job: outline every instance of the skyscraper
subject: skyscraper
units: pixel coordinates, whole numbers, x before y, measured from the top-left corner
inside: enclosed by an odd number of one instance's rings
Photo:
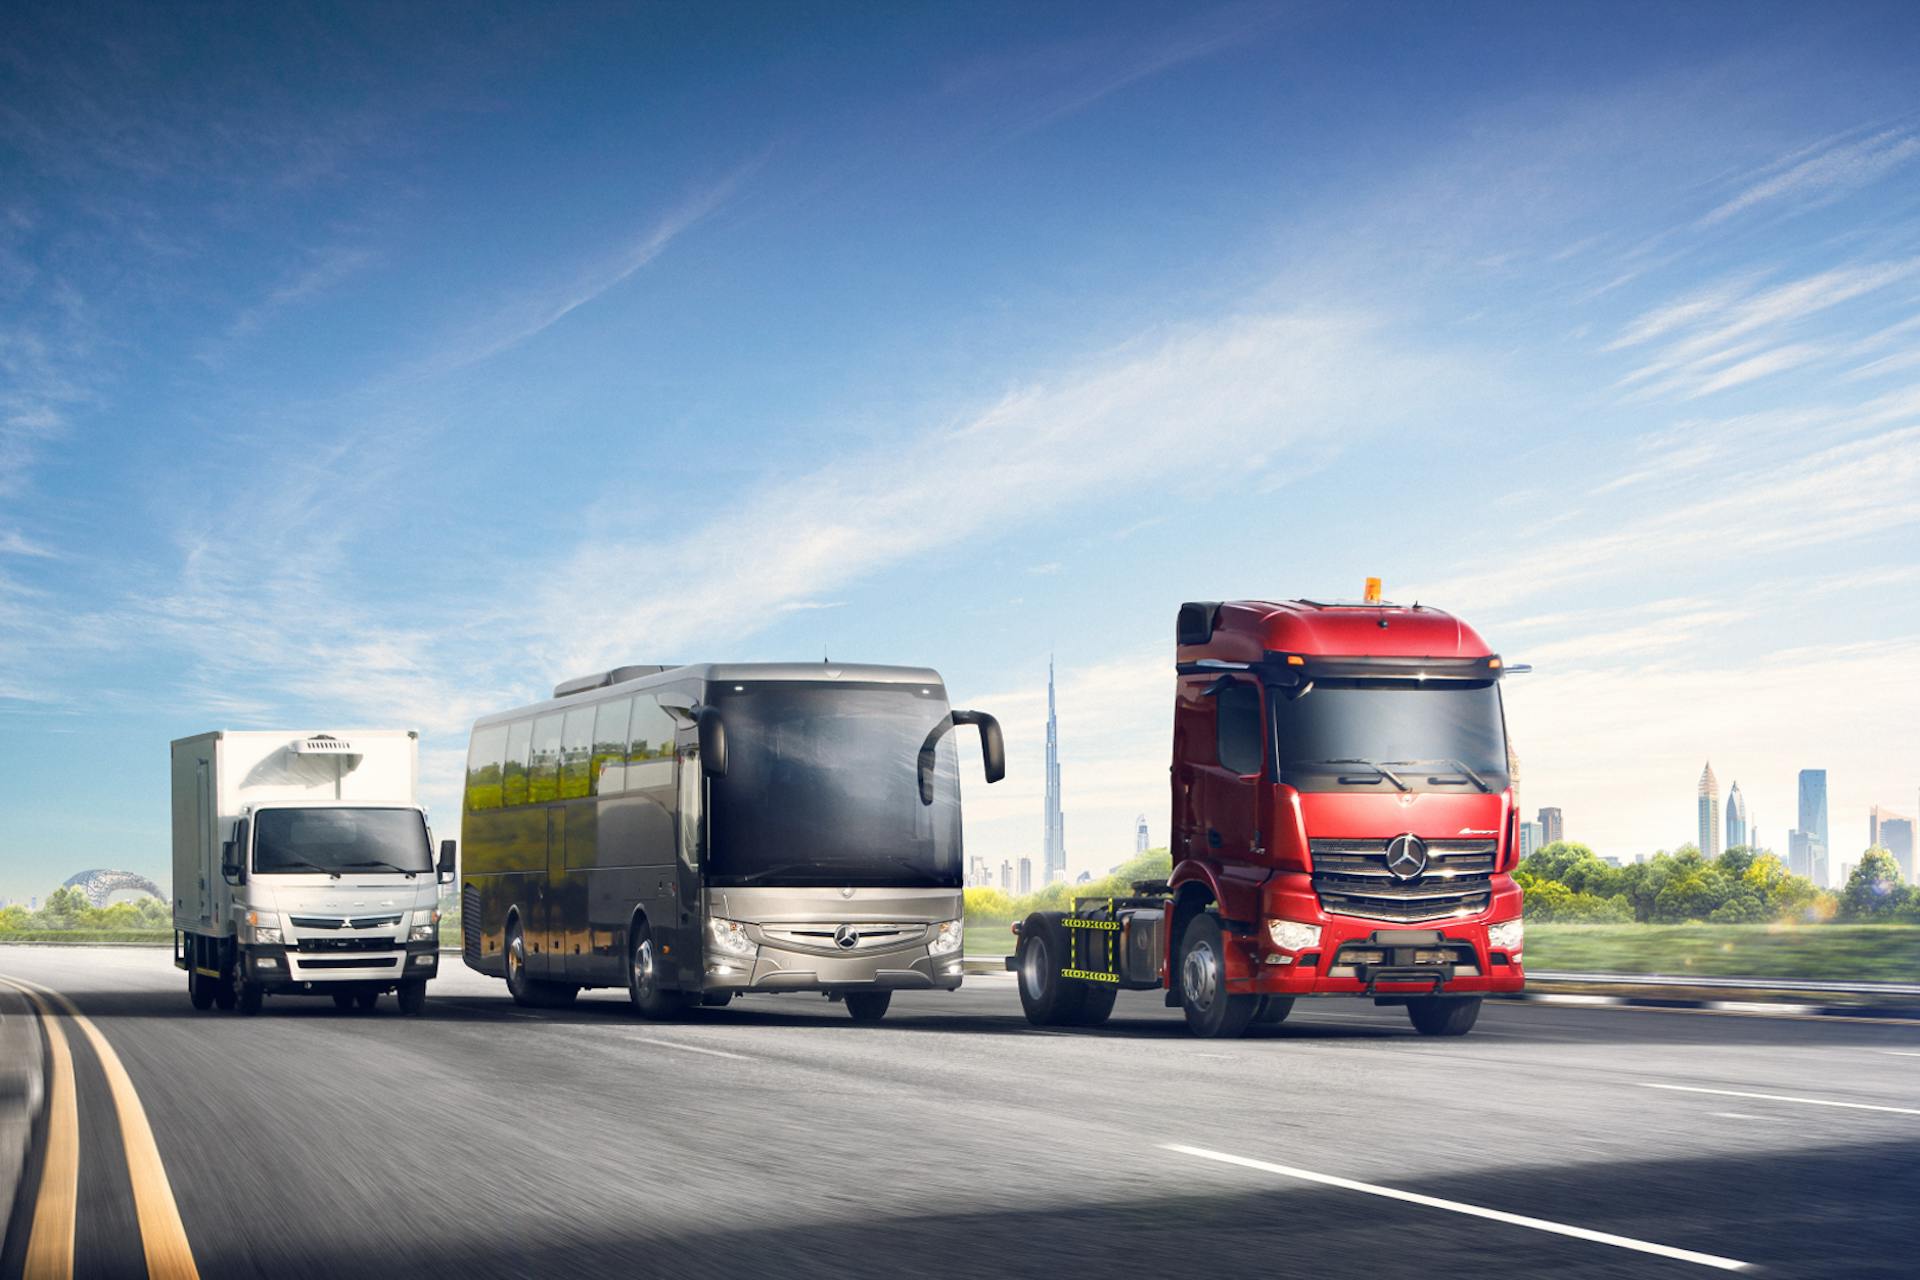
[[[1520,855],[1523,860],[1543,846],[1542,825],[1537,822],[1521,822],[1520,827]]]
[[[1012,867],[1010,861],[1002,860],[1000,874],[1000,886],[1003,892],[1012,893]]]
[[[1789,833],[1789,845],[1787,868],[1791,874],[1811,879],[1813,875],[1813,865],[1811,849],[1811,839],[1806,832],[1796,829]]]
[[[1807,836],[1809,842],[1810,878],[1823,887],[1827,885],[1827,863],[1830,847],[1828,815],[1827,772],[1823,769],[1804,769],[1799,774],[1798,799],[1798,829]]]
[[[1020,857],[1019,862],[1019,893],[1023,896],[1033,892],[1032,877],[1033,865],[1031,859],[1027,857]]]
[[[1725,813],[1725,846],[1730,849],[1750,844],[1746,801],[1736,780],[1732,785],[1727,797]]]
[[[1136,828],[1136,856],[1145,854],[1149,847],[1150,838],[1148,824],[1145,814],[1138,816]]]
[[[1893,857],[1900,870],[1901,879],[1909,884],[1915,882],[1915,822],[1875,805],[1870,812],[1870,845],[1886,849]]]
[[[1043,855],[1044,882],[1050,884],[1057,878],[1064,878],[1066,867],[1061,801],[1054,672],[1054,665],[1050,656],[1048,683],[1048,712],[1045,749],[1045,801]]]
[[[1542,831],[1543,844],[1551,844],[1565,840],[1562,810],[1558,808],[1541,808],[1538,812],[1538,821]]]
[[[1716,778],[1709,762],[1703,770],[1698,787],[1698,846],[1702,854],[1709,859],[1718,857],[1721,851],[1720,809]]]

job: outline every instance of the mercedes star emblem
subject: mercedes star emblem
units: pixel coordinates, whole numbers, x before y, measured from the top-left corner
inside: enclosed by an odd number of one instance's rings
[[[1386,865],[1390,873],[1398,880],[1409,881],[1418,877],[1426,870],[1428,862],[1428,851],[1426,843],[1420,838],[1412,834],[1404,834],[1389,841],[1386,847]]]
[[[842,949],[854,949],[858,944],[860,935],[857,929],[849,924],[843,924],[837,927],[833,935],[836,945]]]

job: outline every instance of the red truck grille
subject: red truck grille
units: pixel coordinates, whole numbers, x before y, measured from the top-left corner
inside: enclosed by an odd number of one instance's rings
[[[1388,839],[1351,840],[1317,839],[1308,842],[1313,866],[1312,881],[1323,910],[1327,913],[1403,923],[1431,921],[1475,915],[1489,907],[1496,848],[1490,840],[1428,840],[1426,871],[1409,879],[1401,879],[1388,867]]]

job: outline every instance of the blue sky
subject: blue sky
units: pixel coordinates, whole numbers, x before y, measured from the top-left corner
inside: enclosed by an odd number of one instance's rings
[[[958,700],[1003,716],[1013,776],[968,792],[968,850],[998,859],[1038,851],[1045,660],[1058,654],[1069,859],[1102,870],[1130,850],[1136,813],[1165,839],[1172,614],[1183,598],[1355,594],[1364,576],[1461,614],[1532,674],[1508,690],[1526,807],[1564,807],[1570,835],[1626,856],[1690,840],[1700,764],[1743,786],[1765,842],[1784,848],[1799,767],[1830,769],[1837,857],[1857,856],[1871,803],[1913,813],[1920,787],[1920,20],[1909,6],[1067,5],[248,9],[10,5],[0,19],[0,896],[26,897],[89,865],[167,872],[166,741],[211,727],[389,725],[421,728],[430,801],[450,828],[466,725],[571,675],[623,661],[833,657],[939,666]]]

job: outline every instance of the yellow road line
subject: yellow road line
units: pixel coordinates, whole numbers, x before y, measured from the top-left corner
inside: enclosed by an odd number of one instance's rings
[[[14,987],[35,1009],[48,1042],[53,1069],[47,1095],[46,1145],[22,1273],[25,1280],[67,1280],[73,1273],[78,1161],[78,1131],[75,1077],[72,1056],[66,1037],[43,1000],[31,991]]]
[[[89,1041],[99,1061],[115,1103],[142,1242],[150,1280],[198,1280],[198,1272],[152,1130],[131,1079],[105,1036],[65,995],[22,979],[7,979],[13,985],[41,994],[60,1005]]]

